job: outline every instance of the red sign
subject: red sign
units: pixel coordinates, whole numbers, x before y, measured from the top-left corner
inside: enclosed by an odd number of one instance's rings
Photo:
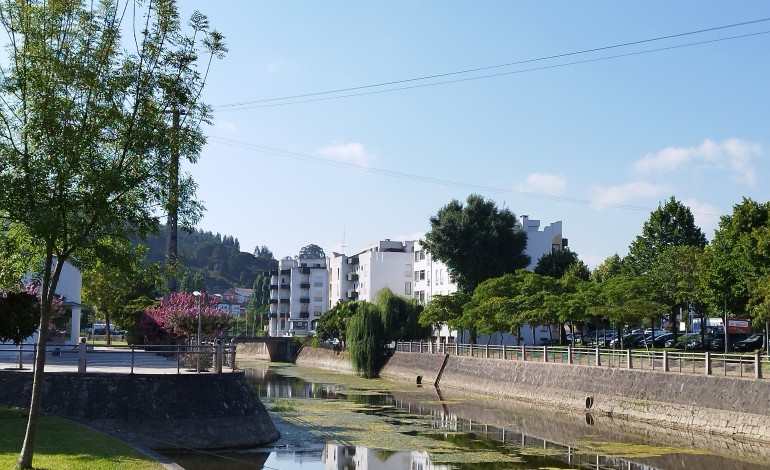
[[[728,333],[750,333],[750,321],[746,319],[734,318],[728,320],[727,329]]]

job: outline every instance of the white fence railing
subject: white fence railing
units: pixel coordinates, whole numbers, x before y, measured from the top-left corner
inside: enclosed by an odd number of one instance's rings
[[[235,360],[236,348],[235,344],[179,345],[142,345],[97,347],[81,342],[78,346],[66,345],[46,345],[46,370],[53,369],[63,371],[124,373],[134,374],[138,372],[145,373],[221,372],[227,369],[236,370]],[[34,370],[36,357],[38,352],[37,344],[22,344],[17,347],[5,345],[0,349],[0,367],[5,369]]]
[[[405,352],[435,354],[446,354],[459,356],[550,363],[562,363],[603,367],[713,375],[761,379],[770,376],[770,358],[758,352],[751,354],[718,354],[710,352],[685,352],[687,351],[617,349],[563,346],[524,346],[488,345],[424,342],[396,342],[396,351]]]

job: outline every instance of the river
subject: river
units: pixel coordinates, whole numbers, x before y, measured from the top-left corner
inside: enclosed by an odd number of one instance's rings
[[[554,409],[412,384],[363,379],[313,369],[264,363],[251,363],[242,367],[282,434],[281,439],[268,448],[221,452],[168,453],[169,457],[188,470],[231,469],[330,470],[446,470],[559,469],[563,468],[640,470],[655,469],[732,469],[741,470],[770,469],[770,446],[760,443],[672,430],[582,413]]]

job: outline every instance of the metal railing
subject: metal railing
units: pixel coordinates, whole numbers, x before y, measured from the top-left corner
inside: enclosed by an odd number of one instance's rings
[[[433,354],[445,354],[468,357],[552,363],[559,363],[602,367],[712,375],[720,375],[728,377],[740,377],[760,379],[770,377],[770,357],[758,351],[754,353],[742,354],[737,353],[721,354],[709,352],[696,352],[664,350],[629,349],[628,350],[592,347],[552,346],[526,346],[488,345],[424,342],[396,342],[396,351]]]
[[[158,374],[211,372],[220,373],[227,369],[236,371],[236,344],[170,345],[93,346],[83,341],[78,346],[56,344],[46,346],[46,371],[52,370],[63,371],[121,373],[154,373]],[[18,370],[35,370],[35,357],[38,353],[37,344],[23,344],[18,346],[0,345],[0,368]]]

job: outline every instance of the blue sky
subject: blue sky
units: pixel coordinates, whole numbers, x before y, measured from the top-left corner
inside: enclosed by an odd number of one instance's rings
[[[484,1],[294,2],[185,0],[179,3],[185,16],[197,8],[226,36],[230,53],[212,67],[203,99],[215,107],[215,124],[205,130],[210,139],[197,165],[187,168],[199,185],[198,196],[208,208],[199,228],[237,237],[244,252],[265,244],[279,257],[296,255],[302,247],[313,242],[331,253],[345,244],[348,254],[375,240],[415,238],[429,229],[429,218],[451,200],[478,193],[522,215],[548,223],[561,220],[571,248],[592,268],[614,252],[622,255],[657,205],[672,195],[689,206],[709,239],[722,216],[744,197],[768,201],[768,146],[770,142],[770,62],[762,51],[770,51],[770,21],[651,42],[425,80],[287,100],[266,100],[405,80],[536,59],[769,18],[770,5],[765,2],[573,1],[536,2]],[[460,79],[464,81],[392,91],[384,90]],[[750,34],[754,35],[690,46],[684,45]]]

